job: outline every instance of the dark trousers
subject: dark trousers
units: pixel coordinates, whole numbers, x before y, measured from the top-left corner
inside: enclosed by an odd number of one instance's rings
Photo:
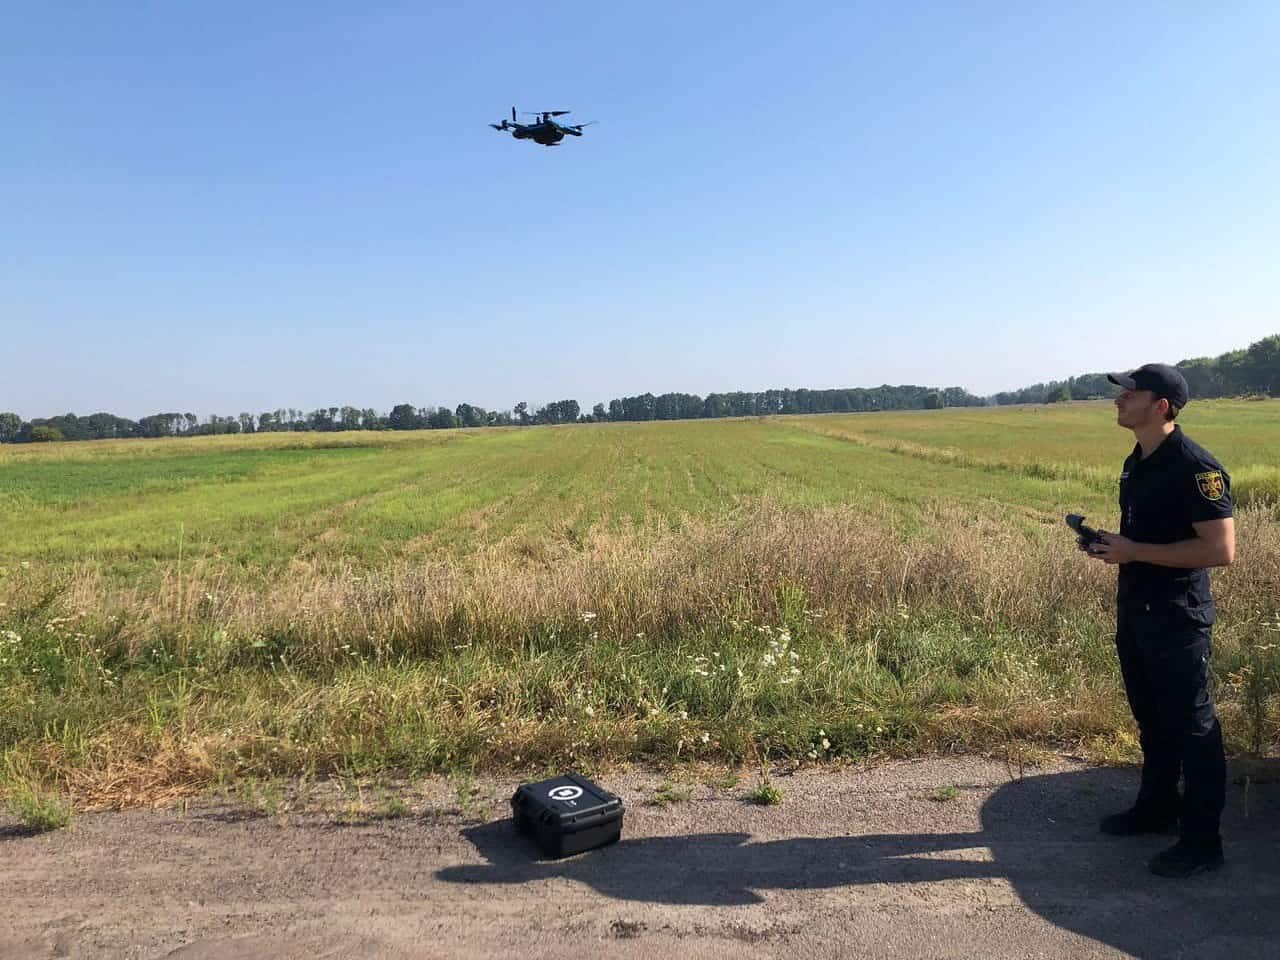
[[[1117,649],[1128,699],[1139,728],[1144,760],[1137,807],[1158,815],[1180,814],[1182,834],[1217,836],[1225,798],[1226,767],[1222,736],[1209,688],[1209,661],[1211,650],[1211,626],[1196,621],[1183,609],[1155,603],[1122,604],[1118,614]],[[1179,775],[1186,781],[1182,798],[1178,796]]]

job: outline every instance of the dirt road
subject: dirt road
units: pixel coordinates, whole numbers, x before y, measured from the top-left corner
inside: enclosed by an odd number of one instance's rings
[[[1099,815],[1125,806],[1137,781],[1133,770],[1093,769],[1066,762],[1013,777],[1004,764],[968,759],[902,763],[861,770],[803,772],[774,780],[786,795],[781,807],[757,807],[743,803],[744,788],[694,786],[689,797],[661,807],[650,803],[662,776],[638,771],[605,780],[628,804],[623,840],[615,846],[558,863],[542,862],[510,828],[505,802],[513,783],[481,783],[481,799],[459,806],[449,784],[434,784],[409,802],[410,815],[388,818],[312,811],[271,816],[211,802],[176,810],[83,815],[70,830],[34,837],[0,820],[0,957],[183,958],[197,960],[377,957],[476,958],[848,957],[1066,958],[1101,957],[1274,958],[1280,956],[1280,785],[1233,785],[1228,801],[1226,869],[1181,883],[1152,877],[1144,866],[1167,838],[1106,839],[1095,830]]]

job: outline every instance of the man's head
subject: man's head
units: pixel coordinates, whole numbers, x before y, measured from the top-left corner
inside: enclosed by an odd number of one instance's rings
[[[1162,364],[1147,364],[1128,373],[1108,374],[1108,380],[1123,389],[1115,401],[1118,412],[1117,422],[1120,426],[1135,429],[1173,421],[1189,399],[1187,381],[1176,368]]]

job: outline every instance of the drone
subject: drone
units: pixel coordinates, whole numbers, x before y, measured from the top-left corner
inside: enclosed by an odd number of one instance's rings
[[[578,124],[561,124],[552,118],[569,114],[568,110],[559,110],[532,112],[524,112],[528,116],[538,117],[535,121],[527,123],[518,123],[516,107],[512,107],[511,120],[504,119],[499,123],[488,124],[494,129],[503,132],[510,131],[515,139],[520,140],[530,139],[537,143],[548,147],[558,145],[565,135],[582,136],[583,129],[596,121],[590,121]]]

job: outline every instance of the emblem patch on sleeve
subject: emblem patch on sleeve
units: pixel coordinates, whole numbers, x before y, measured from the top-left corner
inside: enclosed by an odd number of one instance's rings
[[[1199,491],[1206,500],[1215,501],[1222,499],[1225,492],[1225,486],[1222,474],[1219,470],[1197,474],[1196,479]]]

